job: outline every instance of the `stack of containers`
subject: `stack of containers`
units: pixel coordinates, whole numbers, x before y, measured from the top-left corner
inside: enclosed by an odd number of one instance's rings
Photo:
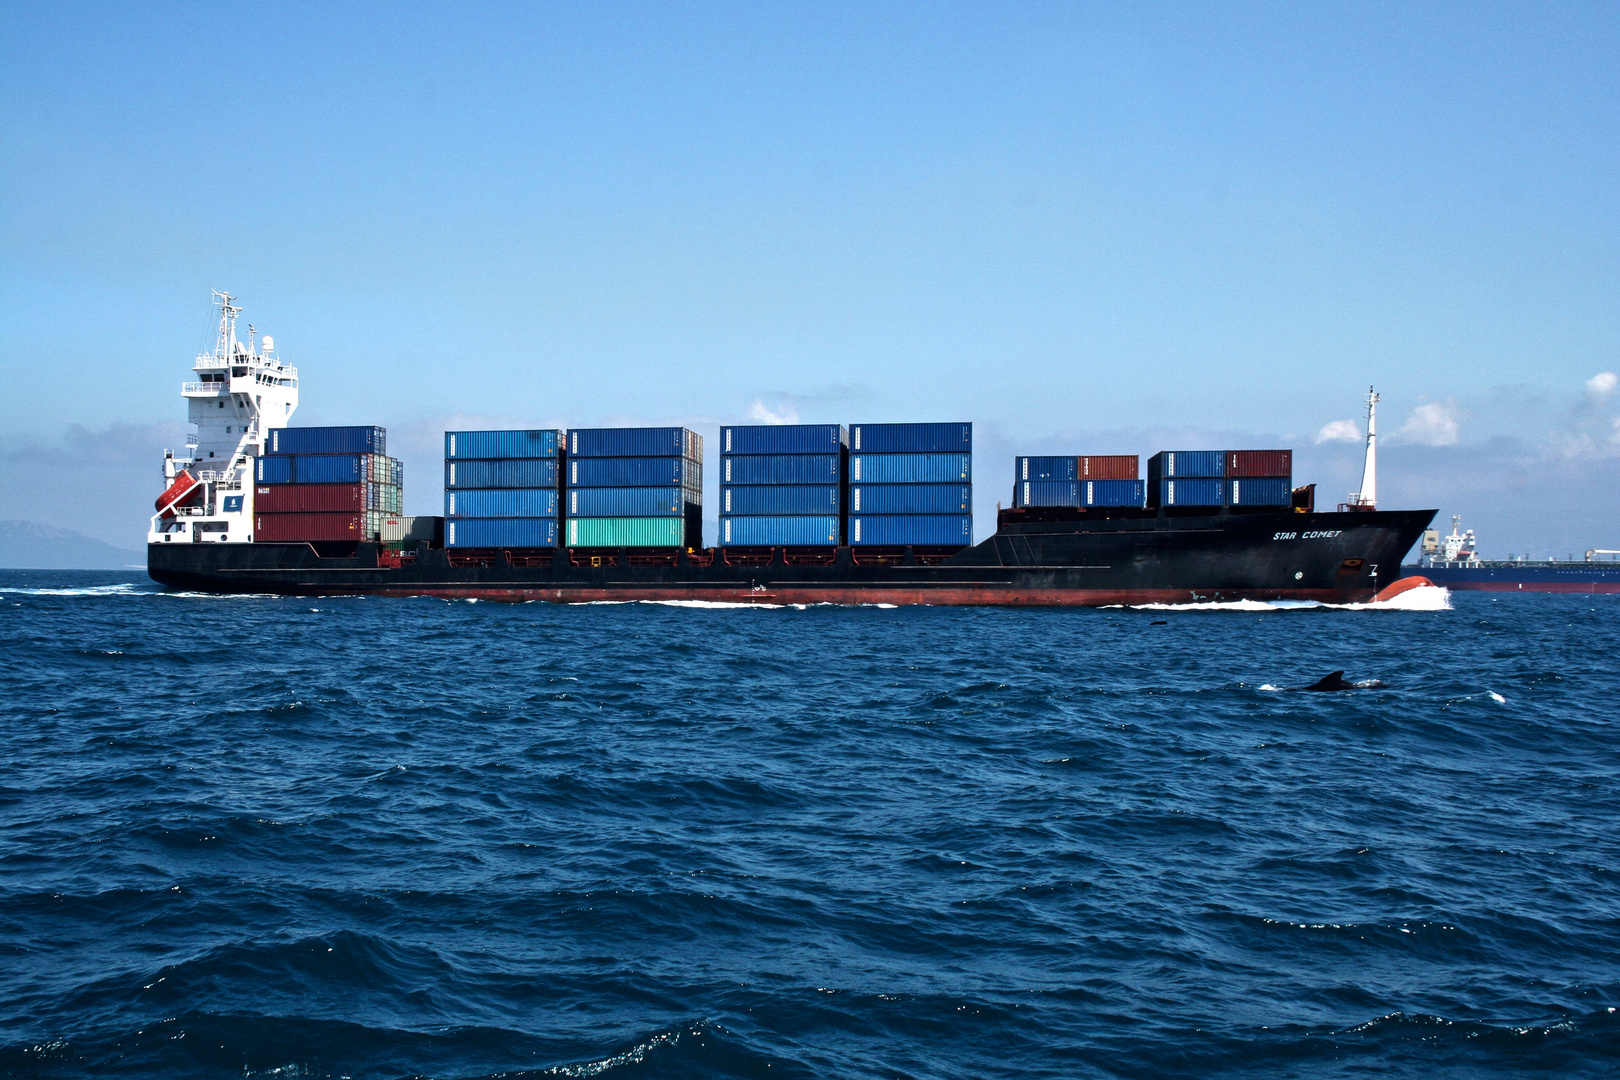
[[[702,439],[694,431],[677,428],[570,429],[566,439],[566,546],[570,547],[700,547],[702,543]]]
[[[842,541],[841,509],[849,440],[843,425],[724,426],[721,430],[720,546],[838,546]]]
[[[1145,485],[1138,479],[1139,459],[1134,455],[1082,455],[1072,456],[1019,457],[1015,459],[1014,507],[1142,507],[1145,499]]]
[[[554,429],[463,431],[445,433],[445,546],[451,548],[556,548],[559,534],[562,432]]]
[[[1222,507],[1226,502],[1225,451],[1162,451],[1150,458],[1148,464],[1148,505],[1159,507]]]
[[[1231,450],[1224,454],[1227,503],[1232,506],[1285,507],[1292,504],[1292,450]]]
[[[972,459],[972,425],[968,423],[851,425],[850,433],[847,543],[851,546],[905,546],[960,547],[972,544],[971,487]]]
[[[1207,507],[1226,506],[1278,507],[1290,505],[1292,497],[1291,450],[1235,450],[1231,451],[1163,451],[1149,459],[1149,504],[1162,507],[1185,506]]]
[[[383,427],[351,426],[270,429],[264,454],[255,461],[254,536],[259,542],[349,540],[380,540],[384,521],[395,519],[402,513],[403,465],[397,460],[386,456],[386,435]]]

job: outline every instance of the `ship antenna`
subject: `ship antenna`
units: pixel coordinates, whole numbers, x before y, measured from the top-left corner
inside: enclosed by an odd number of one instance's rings
[[[233,303],[235,298],[224,292],[213,290],[213,295],[221,308],[221,319],[216,344],[215,356],[229,358],[234,350],[235,340],[234,322],[241,309]]]
[[[1376,405],[1380,399],[1373,387],[1369,387],[1367,413],[1368,417],[1364,469],[1360,490],[1354,501],[1355,505],[1368,510],[1376,510],[1377,496],[1377,454],[1376,431]]]

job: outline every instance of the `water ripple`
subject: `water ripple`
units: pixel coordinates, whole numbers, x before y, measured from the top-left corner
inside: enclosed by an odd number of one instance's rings
[[[0,800],[0,1077],[628,1077],[1611,1076],[1620,1064],[1619,750],[1613,735],[1620,620],[1613,598],[1461,595],[1333,610],[1274,604],[1068,611],[630,604],[578,606],[178,595],[117,574],[1,572],[0,667],[5,742]],[[1331,694],[1286,693],[1335,669],[1386,687]]]

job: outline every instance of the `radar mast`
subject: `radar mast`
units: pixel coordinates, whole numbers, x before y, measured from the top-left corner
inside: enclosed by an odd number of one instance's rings
[[[1369,387],[1367,407],[1367,432],[1363,475],[1359,491],[1349,495],[1346,509],[1375,510],[1377,501],[1377,454],[1376,431],[1376,406],[1380,399],[1373,387]]]

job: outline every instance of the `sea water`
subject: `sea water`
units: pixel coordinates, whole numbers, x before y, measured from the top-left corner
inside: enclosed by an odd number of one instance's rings
[[[499,604],[424,599],[223,597],[165,593],[138,576],[8,571],[0,582],[0,1077],[1074,1077],[1612,1075],[1620,1066],[1619,597],[1441,594],[1351,610],[1296,606],[1075,610]],[[1290,691],[1334,670],[1387,687],[1323,695]]]

